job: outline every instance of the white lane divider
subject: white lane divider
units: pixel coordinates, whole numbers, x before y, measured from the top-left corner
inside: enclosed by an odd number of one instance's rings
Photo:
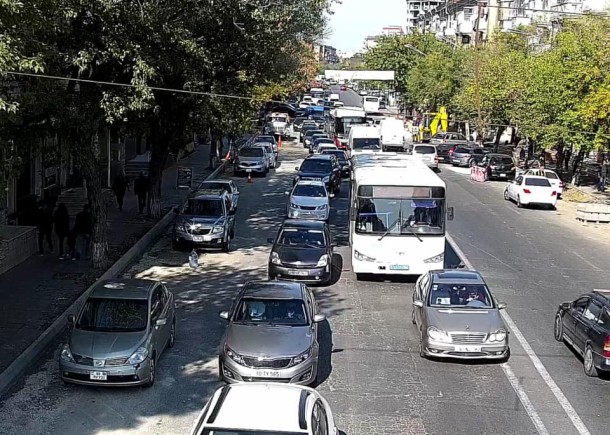
[[[576,411],[562,391],[553,379],[526,339],[508,313],[504,310],[500,314],[521,345],[542,378],[549,388],[580,435],[591,435],[586,426]],[[540,435],[549,434],[526,393],[521,386],[515,377],[516,385],[512,382],[507,371],[503,368],[503,370],[509,381],[517,393],[519,398],[530,418],[534,424]],[[461,260],[466,268],[476,270],[472,264],[452,238],[449,233],[446,233],[446,238],[452,246],[456,254]],[[541,432],[536,420],[542,425],[543,432]],[[506,364],[513,376],[512,369]]]

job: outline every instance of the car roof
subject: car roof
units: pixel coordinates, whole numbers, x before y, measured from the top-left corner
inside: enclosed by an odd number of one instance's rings
[[[296,299],[303,298],[302,284],[298,282],[282,281],[248,281],[244,287],[244,291],[243,296],[254,296],[264,298],[275,298]]]
[[[297,228],[316,229],[321,230],[325,228],[325,222],[316,220],[302,219],[285,219],[282,225],[282,228]]]
[[[304,160],[317,160],[315,159],[322,160],[332,160],[332,156],[333,158],[334,156],[327,154],[315,154],[310,156],[309,156]]]
[[[213,189],[199,188],[191,193],[187,199],[218,199],[223,196],[226,195],[226,191],[221,189]]]
[[[105,280],[95,283],[94,287],[89,294],[89,298],[101,298],[124,299],[129,299],[148,300],[149,294],[158,282],[158,281],[139,279],[113,279],[111,280]]]
[[[485,284],[485,283],[481,275],[478,271],[461,270],[451,269],[439,270],[431,271],[431,279],[433,283],[444,284]]]
[[[229,428],[233,431],[250,430],[288,433],[307,433],[307,427],[301,428],[302,422],[309,420],[305,415],[306,405],[310,398],[315,399],[319,395],[309,388],[291,384],[269,383],[240,383],[222,387],[213,395],[214,406],[208,414],[208,420],[214,415],[214,422],[208,423],[203,428]]]

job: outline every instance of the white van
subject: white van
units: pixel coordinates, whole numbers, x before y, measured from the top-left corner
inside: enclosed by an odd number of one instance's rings
[[[334,94],[330,94],[329,99],[330,102],[335,102],[340,100],[340,98],[339,94],[333,93]]]
[[[405,128],[402,120],[394,118],[387,118],[380,121],[379,127],[382,149],[383,151],[394,150],[405,151],[407,146],[405,142]]]
[[[362,99],[362,105],[365,112],[378,112],[379,110],[379,106],[380,98],[375,96],[363,96]]]
[[[350,128],[348,139],[348,151],[350,159],[355,154],[378,152],[381,151],[380,133],[378,129],[372,126],[364,125],[355,125]]]

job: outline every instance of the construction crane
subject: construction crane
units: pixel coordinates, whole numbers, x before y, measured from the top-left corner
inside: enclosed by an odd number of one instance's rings
[[[448,114],[445,106],[441,106],[438,112],[430,112],[424,113],[422,121],[419,127],[418,138],[420,142],[429,142],[432,137],[439,131],[439,122],[440,124],[441,130],[446,132],[448,127]]]

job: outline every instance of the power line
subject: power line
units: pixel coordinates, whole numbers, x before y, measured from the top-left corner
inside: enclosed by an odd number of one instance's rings
[[[22,76],[48,79],[66,81],[72,81],[84,83],[105,85],[126,88],[136,88],[137,86],[132,84],[95,80],[67,77],[49,75],[45,74],[8,71],[5,73],[18,76]],[[180,89],[151,86],[145,86],[146,89],[167,92],[204,96],[242,100],[255,101],[256,99],[252,97],[206,92]],[[275,103],[283,103],[282,101],[276,100],[265,100]]]

